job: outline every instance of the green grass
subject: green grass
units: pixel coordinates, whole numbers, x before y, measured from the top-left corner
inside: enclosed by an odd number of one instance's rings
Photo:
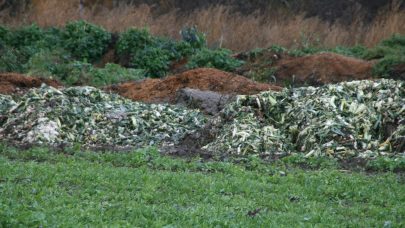
[[[295,227],[299,226],[310,227],[400,227],[405,226],[405,179],[401,174],[381,173],[368,174],[361,172],[340,171],[334,162],[327,161],[316,170],[302,170],[288,161],[265,164],[258,159],[252,158],[238,164],[227,162],[204,162],[197,159],[192,160],[176,159],[159,155],[155,149],[149,149],[133,152],[82,152],[79,148],[66,150],[62,153],[45,149],[35,148],[28,150],[18,150],[0,144],[0,227],[33,226],[57,226],[68,227],[89,225],[94,226],[189,227],[193,226],[202,227]]]

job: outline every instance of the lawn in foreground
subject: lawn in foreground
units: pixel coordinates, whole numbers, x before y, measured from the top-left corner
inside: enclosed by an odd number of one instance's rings
[[[272,227],[310,226],[399,227],[405,226],[405,180],[404,175],[384,172],[369,174],[360,172],[342,171],[331,163],[316,170],[304,170],[286,163],[263,164],[256,159],[238,165],[226,162],[204,162],[197,160],[189,161],[162,156],[153,148],[129,153],[99,153],[70,150],[63,153],[42,149],[19,150],[0,145],[0,227],[17,226],[68,226],[85,225],[98,226],[187,227],[194,226],[209,227],[213,226]]]

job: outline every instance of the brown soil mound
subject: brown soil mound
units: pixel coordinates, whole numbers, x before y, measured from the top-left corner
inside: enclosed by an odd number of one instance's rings
[[[134,100],[148,102],[174,102],[177,90],[187,87],[193,89],[214,91],[224,94],[242,94],[246,95],[258,93],[269,89],[276,90],[280,90],[280,87],[267,84],[257,83],[244,77],[214,69],[208,68],[201,68],[199,69],[191,70],[183,73],[167,77],[163,79],[146,79],[142,81],[125,83],[118,85],[108,87],[107,90],[116,92],[123,96]]]
[[[55,87],[59,87],[61,84],[56,81],[57,80],[46,79],[34,77],[25,76],[20,74],[14,73],[0,73],[0,94],[13,94],[17,93],[24,92],[29,89],[35,87],[39,87],[44,83],[51,86]]]
[[[296,58],[282,59],[276,63],[277,70],[275,74],[278,83],[287,82],[298,85],[321,85],[329,83],[335,83],[344,81],[368,79],[371,78],[372,69],[373,63],[371,62],[349,57],[344,56],[332,53],[322,53],[314,55]]]

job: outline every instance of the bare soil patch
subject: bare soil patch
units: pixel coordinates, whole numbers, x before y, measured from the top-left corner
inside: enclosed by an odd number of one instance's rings
[[[330,83],[336,83],[345,81],[371,79],[372,77],[372,70],[373,62],[363,60],[331,53],[322,53],[320,54],[313,55],[290,59],[281,59],[276,65],[277,69],[276,78],[282,81],[288,81],[300,85],[304,84],[309,85],[322,85]]]
[[[179,74],[160,79],[147,79],[136,82],[130,82],[111,86],[106,88],[107,90],[115,92],[123,96],[137,101],[150,102],[164,102],[175,103],[176,91],[184,88],[199,89],[197,90],[207,91],[207,90],[224,94],[234,95],[239,94],[247,95],[254,94],[271,89],[277,91],[281,90],[281,87],[275,86],[269,84],[259,83],[253,81],[242,76],[237,75],[210,68],[202,68],[192,70]]]
[[[21,74],[13,73],[0,73],[0,94],[18,94],[23,93],[30,89],[31,88],[39,87],[44,83],[50,86],[56,87],[60,87],[61,85],[58,81],[50,79],[45,79],[43,78],[26,76]]]

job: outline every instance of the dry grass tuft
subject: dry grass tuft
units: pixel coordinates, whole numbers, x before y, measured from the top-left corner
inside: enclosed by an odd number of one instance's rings
[[[180,29],[188,25],[197,25],[200,30],[206,33],[210,46],[224,47],[239,51],[260,47],[265,47],[275,44],[291,47],[302,45],[303,41],[316,43],[324,47],[333,47],[339,45],[350,46],[360,44],[372,46],[395,33],[405,34],[405,12],[400,10],[398,6],[394,6],[390,9],[380,13],[371,23],[366,24],[361,21],[354,21],[347,26],[340,23],[329,24],[317,18],[306,18],[302,15],[291,15],[287,12],[280,12],[273,10],[266,16],[253,14],[248,16],[232,13],[228,8],[220,6],[198,11],[185,16],[174,10],[166,14],[156,17],[152,15],[151,9],[148,5],[136,6],[121,5],[112,9],[97,7],[80,9],[76,1],[66,1],[50,0],[44,1],[38,0],[35,6],[27,13],[13,20],[3,17],[2,22],[11,25],[15,26],[34,22],[41,26],[63,26],[67,21],[80,19],[84,19],[96,24],[102,25],[111,31],[117,32],[122,31],[132,26],[137,27],[148,27],[153,34],[162,35],[178,38]]]

